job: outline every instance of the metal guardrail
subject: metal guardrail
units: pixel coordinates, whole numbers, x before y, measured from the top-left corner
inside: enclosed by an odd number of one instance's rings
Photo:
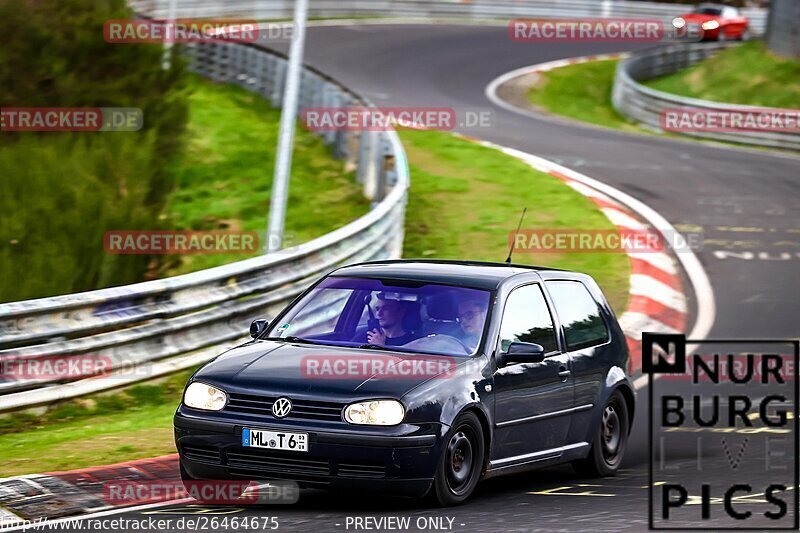
[[[497,19],[503,20],[528,17],[561,18],[656,18],[668,23],[678,15],[692,11],[693,5],[623,0],[311,0],[308,15],[318,18],[349,17],[354,16],[401,17],[435,19],[463,18],[476,20]],[[177,18],[238,17],[263,20],[291,18],[293,2],[285,0],[177,0]],[[167,19],[168,0],[129,0],[136,10],[155,18]],[[751,33],[762,34],[766,26],[767,11],[763,9],[747,8],[741,12],[751,20]]]
[[[616,71],[612,95],[612,103],[620,113],[649,127],[661,131],[661,114],[665,109],[684,108],[717,111],[747,111],[768,113],[780,110],[764,107],[735,105],[679,96],[647,87],[638,82],[679,71],[712,56],[724,48],[731,46],[730,42],[708,44],[672,45],[636,53],[620,61]],[[796,150],[800,150],[800,131],[782,131],[746,130],[727,132],[680,132],[684,135],[758,146]]]
[[[307,243],[275,253],[185,275],[126,286],[0,305],[0,361],[36,359],[43,364],[49,360],[87,356],[101,358],[113,372],[97,376],[72,376],[70,382],[0,376],[0,413],[109,389],[180,370],[202,362],[247,338],[247,327],[252,318],[272,316],[321,275],[342,264],[384,258],[395,258],[401,256],[409,172],[404,150],[395,131],[352,132],[341,130],[320,133],[338,156],[344,158],[374,202],[370,212],[350,224]],[[186,46],[191,69],[214,80],[237,84],[280,105],[287,63],[283,55],[250,45],[227,43],[205,43]],[[372,105],[330,78],[308,67],[302,74],[300,108]]]

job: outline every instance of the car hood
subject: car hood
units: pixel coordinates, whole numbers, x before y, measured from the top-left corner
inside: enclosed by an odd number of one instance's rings
[[[198,371],[193,379],[218,386],[230,392],[263,395],[290,395],[346,401],[359,398],[378,397],[399,398],[417,386],[432,379],[448,379],[463,369],[470,359],[463,357],[437,356],[300,344],[286,342],[258,341],[232,349],[213,360]],[[397,373],[407,370],[407,374]]]
[[[713,20],[717,20],[721,22],[723,19],[721,16],[708,14],[694,13],[690,13],[679,16],[689,23],[696,23],[701,24],[707,21]]]

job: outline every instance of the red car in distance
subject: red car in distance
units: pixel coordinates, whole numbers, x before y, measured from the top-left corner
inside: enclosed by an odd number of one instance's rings
[[[749,24],[747,17],[741,15],[737,8],[719,4],[699,4],[692,13],[685,14],[673,19],[672,24],[678,30],[686,31],[691,34],[700,34],[697,30],[702,29],[703,41],[743,40],[748,36]]]

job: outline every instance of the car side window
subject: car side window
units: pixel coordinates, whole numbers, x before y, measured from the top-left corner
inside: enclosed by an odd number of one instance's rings
[[[547,281],[547,286],[564,329],[568,350],[577,350],[605,343],[609,338],[607,327],[600,313],[599,306],[583,283],[576,281]]]
[[[541,288],[537,283],[523,286],[513,290],[506,301],[500,332],[500,341],[501,351],[505,353],[512,342],[525,342],[541,344],[546,354],[558,350],[552,318]]]

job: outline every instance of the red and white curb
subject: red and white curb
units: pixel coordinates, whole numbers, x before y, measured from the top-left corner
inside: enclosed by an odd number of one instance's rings
[[[600,54],[561,59],[535,65],[515,70],[500,77],[503,78],[511,79],[523,74],[532,74],[544,72],[552,70],[570,65],[586,63],[595,61],[614,60],[621,59],[629,56],[629,53],[625,52],[619,53]]]
[[[196,502],[192,497],[174,500],[174,493],[153,491],[138,499],[133,498],[128,506],[113,505],[107,494],[109,483],[132,483],[173,486],[181,482],[177,453],[164,456],[130,461],[109,465],[59,472],[20,476],[0,479],[0,530],[7,531],[33,529],[68,522],[78,517],[101,516],[123,511],[147,509],[164,505]],[[47,525],[42,522],[47,516]]]
[[[631,269],[628,307],[618,320],[626,335],[631,353],[631,373],[638,374],[641,370],[641,344],[642,332],[675,333],[685,332],[688,312],[687,298],[684,293],[676,261],[665,251],[640,253],[628,253]],[[539,169],[562,180],[568,185],[591,199],[614,225],[621,229],[640,231],[653,229],[629,210],[611,198],[580,183],[559,172],[540,167]]]
[[[620,318],[620,322],[628,338],[633,364],[641,364],[641,332],[665,332],[685,331],[687,316],[687,299],[681,288],[679,266],[688,277],[696,302],[696,314],[694,326],[687,336],[691,338],[704,338],[711,329],[716,316],[715,300],[710,280],[696,255],[690,250],[684,250],[672,256],[658,253],[628,253],[631,263],[630,299],[628,308]],[[619,227],[639,229],[638,223],[659,231],[663,235],[679,235],[676,229],[659,213],[647,205],[620,190],[580,173],[539,157],[516,150],[487,144],[525,161],[538,170],[555,175],[598,203],[608,218]],[[515,106],[499,97],[498,90],[500,86],[520,76],[545,72],[570,65],[629,57],[630,53],[612,53],[562,59],[519,68],[495,78],[485,89],[485,96],[494,104],[511,112],[540,119],[540,114]],[[637,389],[646,384],[646,376],[639,376],[634,383]],[[606,204],[609,199],[614,203]]]
[[[696,305],[696,317],[691,331],[687,336],[691,338],[705,338],[714,322],[716,312],[713,290],[709,279],[697,256],[688,248],[673,255],[665,253],[628,253],[631,263],[630,296],[628,308],[619,319],[627,337],[636,371],[641,371],[641,336],[643,332],[685,332],[688,308],[679,273],[679,266],[686,275],[691,285]],[[647,205],[624,192],[590,177],[545,159],[510,148],[499,148],[504,152],[525,161],[534,168],[558,177],[589,197],[598,204],[609,219],[619,227],[636,229],[651,228],[666,237],[678,235],[677,231],[664,217]],[[638,390],[646,384],[647,376],[638,376],[634,383]]]
[[[665,251],[628,253],[631,269],[628,307],[618,320],[627,338],[631,356],[631,373],[637,377],[641,372],[641,346],[642,332],[675,333],[685,332],[688,316],[688,303],[685,295],[676,260]],[[533,168],[561,180],[578,192],[592,200],[610,221],[621,230],[664,230],[651,226],[646,220],[614,198],[586,183],[588,177],[545,159],[514,149],[458,134],[458,136],[481,145],[499,150],[526,163]]]

